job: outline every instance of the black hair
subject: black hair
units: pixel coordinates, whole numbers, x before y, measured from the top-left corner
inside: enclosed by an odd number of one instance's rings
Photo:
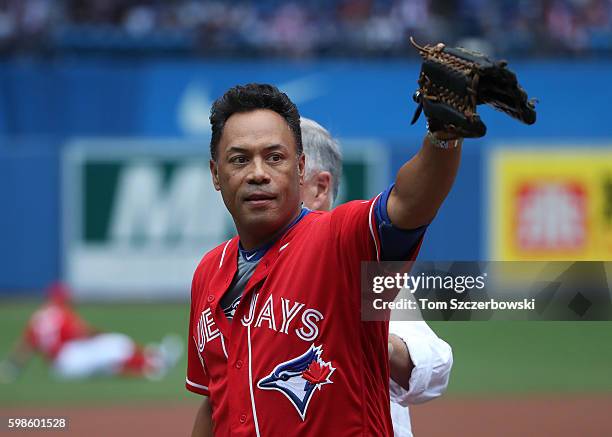
[[[296,143],[298,157],[303,153],[303,149],[301,137],[300,116],[296,106],[287,95],[274,86],[267,84],[250,83],[246,85],[238,85],[231,88],[215,101],[211,109],[210,121],[212,128],[212,133],[210,145],[210,156],[215,161],[217,157],[217,148],[221,138],[225,124],[229,117],[235,113],[247,112],[259,109],[270,109],[283,117],[291,129]]]

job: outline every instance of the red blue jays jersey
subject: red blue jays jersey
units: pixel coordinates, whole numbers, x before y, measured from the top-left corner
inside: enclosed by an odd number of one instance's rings
[[[193,278],[189,332],[188,365],[186,388],[211,398],[215,435],[273,436],[284,435],[319,436],[323,435],[346,436],[366,435],[389,436],[393,434],[389,409],[388,322],[361,322],[360,262],[380,259],[380,242],[374,212],[376,198],[368,201],[355,201],[339,206],[331,212],[311,212],[290,229],[268,249],[246,286],[231,323],[224,314],[220,302],[236,273],[239,242],[237,236],[206,254],[197,268]]]

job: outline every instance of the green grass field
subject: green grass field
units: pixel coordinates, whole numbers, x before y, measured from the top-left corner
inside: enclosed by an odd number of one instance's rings
[[[522,396],[526,394],[576,392],[583,393],[612,392],[612,323],[510,322],[439,322],[432,324],[437,333],[453,346],[454,362],[449,393],[453,395]],[[195,397],[184,389],[186,356],[163,380],[154,382],[136,379],[101,378],[85,381],[62,382],[54,379],[41,359],[33,360],[16,383],[0,386],[0,405],[55,405],[60,404],[159,401],[185,402]],[[143,344],[158,341],[166,334],[173,332],[182,335],[187,331],[188,304],[148,304],[142,305],[120,304],[79,305],[79,313],[94,326],[107,331],[124,332]],[[0,302],[0,358],[4,356],[20,333],[36,303]]]

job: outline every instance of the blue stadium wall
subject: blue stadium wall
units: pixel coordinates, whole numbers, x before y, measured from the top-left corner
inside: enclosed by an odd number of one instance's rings
[[[54,60],[16,60],[0,63],[0,263],[0,293],[16,293],[37,290],[61,274],[60,231],[60,159],[62,146],[70,139],[85,137],[185,138],[202,137],[202,148],[208,147],[204,122],[209,102],[235,83],[270,82],[285,88],[297,102],[302,115],[318,120],[340,138],[371,138],[381,140],[391,151],[391,164],[393,172],[418,149],[425,128],[423,118],[413,127],[409,123],[415,106],[411,98],[419,68],[418,63],[399,61],[319,61],[315,62],[225,61],[210,62],[161,59],[143,59],[62,58]],[[525,144],[554,147],[564,144],[604,144],[612,138],[610,115],[612,62],[539,61],[535,62],[511,62],[525,88],[539,100],[537,125],[527,127],[487,108],[480,111],[489,128],[487,139],[467,141],[458,181],[429,232],[421,253],[421,260],[486,259],[487,153],[492,147]],[[190,107],[192,117],[184,117],[185,105]],[[193,109],[200,114],[200,120],[193,118]]]

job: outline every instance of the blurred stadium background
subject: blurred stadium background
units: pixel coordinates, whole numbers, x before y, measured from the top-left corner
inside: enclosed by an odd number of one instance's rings
[[[418,41],[460,44],[508,59],[530,95],[539,99],[537,124],[529,128],[487,108],[478,109],[489,128],[486,138],[467,142],[457,183],[428,233],[420,255],[421,260],[612,260],[612,124],[609,116],[612,97],[612,0],[458,0],[230,1],[90,0],[0,0],[0,359],[9,350],[50,282],[62,278],[73,287],[82,316],[100,329],[127,333],[143,344],[158,339],[168,332],[186,332],[190,277],[200,255],[233,232],[232,225],[210,183],[207,166],[210,103],[230,86],[253,81],[274,83],[290,95],[304,116],[317,120],[341,139],[346,161],[341,199],[370,197],[390,182],[398,167],[419,148],[425,121],[410,127],[419,62],[406,37],[413,34]],[[610,323],[452,323],[434,323],[434,329],[454,347],[455,364],[447,397],[413,409],[417,436],[455,435],[612,435],[609,413],[612,405],[612,331]],[[102,435],[141,432],[175,435],[188,433],[198,400],[183,389],[185,361],[159,382],[104,378],[70,383],[55,381],[39,359],[14,384],[0,385],[0,416],[35,413],[70,416],[75,433],[88,431],[95,417],[107,420],[98,430]]]

